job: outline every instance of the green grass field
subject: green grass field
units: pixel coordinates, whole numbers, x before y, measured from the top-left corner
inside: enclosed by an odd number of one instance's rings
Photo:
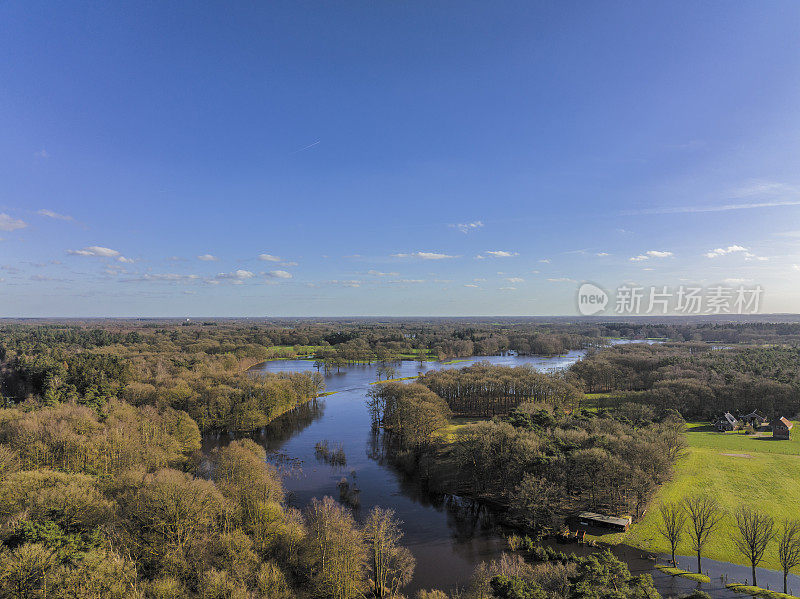
[[[646,516],[626,533],[596,537],[606,542],[625,543],[654,552],[668,552],[668,546],[656,529],[659,517],[658,506],[661,501],[680,502],[687,494],[706,493],[715,497],[730,514],[740,505],[746,505],[770,514],[779,522],[785,518],[800,518],[800,477],[796,476],[800,465],[800,428],[795,426],[792,439],[788,441],[772,440],[771,435],[754,437],[738,433],[717,433],[706,423],[689,423],[686,435],[689,448],[686,456],[679,461],[673,480],[664,485],[653,500]],[[747,565],[731,540],[736,526],[729,515],[712,536],[703,557]],[[779,570],[774,543],[767,551],[762,567]],[[688,537],[682,543],[678,553],[682,555],[692,555]]]

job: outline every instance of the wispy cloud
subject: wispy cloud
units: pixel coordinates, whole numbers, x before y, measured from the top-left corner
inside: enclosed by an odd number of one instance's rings
[[[424,260],[440,260],[457,258],[458,256],[442,253],[423,251],[418,251],[410,253],[400,253],[392,254],[392,257],[399,258],[416,258]]]
[[[395,277],[399,276],[400,273],[396,272],[384,272],[376,270],[370,270],[366,273],[373,276],[384,277],[388,277],[390,276]]]
[[[229,281],[235,284],[241,284],[245,281],[253,278],[256,274],[247,270],[239,269],[234,271],[225,273],[218,273],[215,278],[221,281]]]
[[[738,245],[731,245],[724,248],[715,248],[705,253],[706,258],[718,258],[724,256],[735,254],[742,255],[747,260],[767,261],[769,259],[762,256],[758,256],[750,251],[748,248]]]
[[[795,206],[800,205],[800,199],[796,200],[781,200],[721,205],[713,206],[695,206],[669,207],[637,210],[635,211],[626,211],[621,214],[625,215],[648,214],[666,214],[689,213],[700,213],[755,209],[786,206]]]
[[[610,255],[609,253],[605,252],[599,252],[595,254],[598,257],[605,257]]]
[[[505,258],[519,256],[518,252],[509,251],[503,250],[495,250],[493,251],[489,250],[480,255],[476,256],[476,258],[481,259],[488,257],[497,258]]]
[[[557,283],[573,283],[577,282],[576,280],[571,278],[565,277],[561,277],[557,278],[548,278],[547,280],[548,282]]]
[[[629,260],[634,262],[650,260],[648,259],[652,258],[661,259],[675,256],[674,253],[670,251],[650,250],[642,254],[629,258]]]
[[[13,218],[5,213],[0,213],[0,230],[4,231],[9,232],[27,227],[27,223],[22,220]]]
[[[58,213],[48,209],[41,209],[37,211],[38,215],[49,218],[58,220],[67,221],[74,221],[75,219],[71,216]]]
[[[800,188],[783,183],[775,182],[756,181],[728,192],[728,196],[741,199],[752,198],[760,198],[749,201],[711,205],[676,206],[660,207],[628,211],[621,213],[626,215],[649,214],[705,213],[738,210],[745,210],[800,205]]]
[[[258,259],[262,261],[277,262],[281,262],[282,258],[278,256],[270,254],[264,253],[258,255]]]
[[[520,277],[510,277],[505,279],[510,283],[516,284],[524,282],[524,279]]]
[[[748,249],[742,246],[738,245],[731,245],[725,248],[717,248],[709,251],[704,255],[709,258],[714,258],[734,253],[749,253]]]
[[[109,248],[101,246],[88,246],[78,250],[67,250],[67,254],[71,255],[84,256],[107,258],[122,258],[119,251]]]
[[[219,259],[215,256],[207,253],[208,254],[198,255],[197,258],[198,260],[203,261],[216,261]]]
[[[310,144],[292,152],[292,154],[294,154],[299,153],[314,147],[320,144],[322,140],[318,140]]]
[[[48,152],[43,148],[41,150],[34,152],[34,156],[38,158],[45,159],[49,158],[50,156]]]
[[[264,273],[264,275],[269,278],[286,279],[290,279],[294,276],[287,271],[283,270],[274,270]]]
[[[483,227],[484,225],[482,221],[472,221],[474,222],[466,223],[450,224],[449,227],[454,228],[465,234],[475,230]]]

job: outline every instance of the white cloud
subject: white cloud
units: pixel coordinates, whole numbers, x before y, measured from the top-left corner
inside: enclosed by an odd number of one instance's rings
[[[0,230],[9,232],[27,227],[27,223],[19,219],[12,218],[12,217],[5,213],[0,213]]]
[[[208,254],[198,255],[197,258],[198,260],[205,261],[216,261],[219,259],[215,256],[207,253]]]
[[[475,222],[454,224],[448,225],[452,228],[456,228],[462,233],[466,234],[479,228],[481,228],[485,225],[480,221],[473,221]]]
[[[400,253],[392,254],[392,257],[399,258],[418,258],[424,260],[437,260],[457,258],[458,256],[441,253],[421,251],[417,251],[412,253]]]
[[[34,156],[38,158],[46,159],[50,157],[49,153],[44,149],[34,152]]]
[[[792,266],[793,270],[798,271],[800,271],[800,264],[793,264]]]
[[[374,276],[383,277],[391,276],[395,277],[399,276],[399,272],[384,272],[376,270],[369,270],[367,274]]]
[[[74,218],[72,216],[60,214],[48,209],[41,209],[36,212],[41,216],[58,220],[69,221],[74,221]]]
[[[462,286],[469,288],[479,288],[479,286],[474,284],[465,284]]]
[[[559,283],[573,283],[577,282],[573,279],[565,277],[561,277],[559,278],[548,278],[547,280],[548,282]]]
[[[265,276],[272,278],[287,279],[292,279],[292,274],[284,270],[273,270],[265,273]]]
[[[551,260],[546,258],[545,259],[541,259],[538,261],[539,263],[550,264],[551,262]]]
[[[630,261],[638,262],[639,261],[645,261],[651,258],[665,258],[674,256],[673,252],[667,251],[654,250],[650,250],[642,254],[629,258]]]
[[[749,253],[751,255],[748,249],[742,246],[738,245],[731,245],[725,248],[717,248],[709,251],[704,255],[709,258],[714,258],[731,254],[738,253],[743,253],[746,257]]]
[[[606,252],[599,252],[595,254],[596,256],[601,257],[609,256],[610,254]]]
[[[198,275],[191,274],[167,273],[154,273],[152,274],[148,273],[140,277],[144,280],[153,281],[168,281],[175,282],[196,280],[200,278]]]
[[[327,282],[327,284],[337,286],[356,288],[361,287],[361,281],[355,280],[332,280]]]
[[[221,280],[229,280],[235,283],[238,282],[240,283],[248,279],[255,277],[255,275],[253,272],[241,269],[232,272],[226,273],[219,273],[216,275],[216,279]]]
[[[421,279],[400,279],[398,280],[392,280],[388,281],[388,283],[393,284],[418,284],[425,283],[425,280]]]
[[[262,261],[277,262],[281,262],[282,258],[281,257],[265,253],[261,253],[263,254],[259,254],[258,259]]]
[[[119,256],[117,259],[118,262],[128,264],[133,264],[134,260],[130,258],[128,258],[124,256]]]
[[[516,290],[516,287],[510,286],[506,286],[504,287],[500,287],[499,290]]]
[[[501,250],[497,250],[493,251],[486,251],[485,254],[492,257],[498,258],[502,258],[518,256],[519,254],[516,252]]]
[[[511,277],[506,279],[508,282],[513,283],[515,284],[524,282],[524,279],[519,277]]]
[[[748,283],[752,283],[752,279],[740,278],[728,278],[723,280],[724,283],[730,285],[742,285]]]
[[[87,256],[107,258],[112,258],[120,256],[120,252],[112,249],[100,246],[89,246],[79,250],[68,250],[67,253],[71,255]]]

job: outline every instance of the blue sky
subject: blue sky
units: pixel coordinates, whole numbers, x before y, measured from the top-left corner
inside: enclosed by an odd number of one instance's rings
[[[487,2],[49,3],[9,1],[0,6],[0,316],[367,315],[574,315],[577,283],[589,280],[611,290],[621,285],[758,284],[764,288],[762,311],[800,313],[800,2]]]

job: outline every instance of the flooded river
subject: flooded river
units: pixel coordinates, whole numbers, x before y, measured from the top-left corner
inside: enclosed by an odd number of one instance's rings
[[[299,408],[277,419],[253,438],[268,450],[271,460],[287,472],[284,483],[291,504],[301,508],[313,497],[338,496],[337,483],[344,477],[355,481],[360,491],[360,508],[355,511],[356,519],[362,517],[375,505],[393,509],[403,522],[404,544],[415,554],[417,565],[414,580],[404,591],[411,597],[420,588],[450,589],[465,586],[478,563],[496,558],[505,548],[504,538],[490,509],[458,497],[431,497],[412,479],[397,471],[383,459],[365,404],[365,395],[377,378],[377,365],[351,365],[326,376],[327,391],[336,393]],[[472,358],[454,363],[403,361],[397,368],[396,377],[409,377],[431,369],[460,368],[479,361],[511,366],[530,364],[543,371],[566,368],[583,357],[584,351],[572,351],[564,355],[551,357],[510,355]],[[650,572],[664,598],[690,592],[698,585],[685,579],[666,576],[653,568],[654,562],[638,550],[620,546],[614,552],[628,564],[633,573]],[[704,559],[704,568],[712,578],[712,583],[701,587],[713,597],[742,597],[724,588],[720,576],[728,575],[729,582],[745,580],[749,575],[749,568]],[[334,466],[318,461],[315,456],[315,444],[322,439],[343,447],[347,461],[346,466]],[[315,370],[310,360],[276,360],[254,367],[253,372],[290,372]],[[776,571],[759,571],[759,583],[782,591],[782,575]],[[206,437],[205,450],[229,441],[230,435]],[[557,544],[557,550],[582,554],[589,550],[575,544]],[[680,565],[686,569],[693,568],[693,558],[683,558]],[[791,586],[800,592],[800,578],[792,576]]]

